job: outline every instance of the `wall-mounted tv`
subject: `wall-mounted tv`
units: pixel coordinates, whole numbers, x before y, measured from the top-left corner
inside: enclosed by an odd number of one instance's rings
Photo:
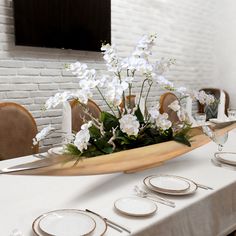
[[[101,43],[104,42],[111,42],[111,0],[14,0],[14,11],[15,33],[15,44],[19,45],[41,47],[58,48],[82,50],[95,51],[100,51]]]

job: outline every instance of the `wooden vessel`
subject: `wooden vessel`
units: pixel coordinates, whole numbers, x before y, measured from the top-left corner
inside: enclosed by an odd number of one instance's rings
[[[202,132],[201,128],[196,128],[191,131],[192,132],[191,147],[172,141],[162,143],[124,151],[119,152],[111,154],[90,158],[84,159],[74,166],[76,160],[71,160],[71,158],[67,156],[54,156],[51,158],[47,158],[52,162],[50,166],[37,169],[34,170],[22,171],[14,174],[33,175],[67,176],[88,175],[104,174],[118,172],[122,172],[129,173],[136,172],[161,165],[166,161],[191,151],[203,145],[207,144],[211,140]],[[233,129],[236,128],[236,124],[234,123],[222,128],[215,130],[216,133],[220,135]]]

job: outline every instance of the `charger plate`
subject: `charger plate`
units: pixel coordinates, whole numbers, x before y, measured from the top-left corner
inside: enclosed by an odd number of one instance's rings
[[[236,166],[236,153],[234,152],[218,152],[220,153],[215,153],[215,156],[216,160],[227,164]]]
[[[193,181],[183,177],[177,176],[173,176],[175,177],[185,181],[188,182],[189,186],[189,188],[184,191],[178,192],[172,192],[164,190],[161,190],[156,188],[151,185],[149,181],[153,178],[158,176],[160,175],[153,175],[146,177],[143,181],[144,185],[149,189],[156,192],[161,193],[168,195],[180,195],[178,196],[185,195],[189,195],[195,193],[198,187]],[[168,175],[171,176],[173,175]]]
[[[151,215],[156,212],[157,208],[156,204],[150,200],[138,197],[123,197],[125,198],[121,198],[115,201],[114,206],[118,211],[126,215],[133,216],[147,216]]]
[[[84,214],[90,217],[95,221],[96,225],[95,229],[88,235],[95,236],[100,236],[104,235],[107,229],[107,225],[104,219],[101,218],[101,217],[89,212],[84,211],[80,210],[72,209],[64,209],[59,211],[66,211],[75,212],[79,213]],[[47,214],[55,212],[59,212],[58,211],[58,210],[50,212],[49,212],[42,215],[35,219],[32,225],[32,229],[35,235],[40,236],[45,236],[50,234],[45,234],[40,228],[39,226],[40,222],[43,218]]]

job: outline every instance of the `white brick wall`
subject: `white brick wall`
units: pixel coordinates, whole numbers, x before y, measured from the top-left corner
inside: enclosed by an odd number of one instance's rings
[[[198,88],[214,84],[215,80],[215,65],[213,47],[213,43],[215,35],[214,19],[215,9],[215,0],[210,0],[111,0],[112,4],[112,40],[117,46],[120,51],[120,55],[128,55],[137,40],[142,34],[156,32],[158,33],[158,43],[154,50],[154,55],[159,58],[163,57],[171,57],[177,59],[177,63],[169,74],[169,79],[181,85],[184,84],[189,87]],[[25,106],[32,113],[36,120],[39,130],[51,121],[60,129],[61,117],[61,113],[60,109],[49,111],[42,113],[40,109],[47,98],[59,90],[70,89],[77,87],[76,80],[70,73],[64,70],[64,64],[79,60],[86,63],[90,66],[97,69],[102,73],[105,68],[100,53],[80,51],[26,47],[14,46],[14,33],[12,3],[10,0],[0,0],[0,101],[11,101],[19,103]],[[153,103],[156,101],[161,92],[156,86],[152,91],[150,99]],[[49,145],[58,141],[58,137],[54,134],[55,138],[45,141],[43,145]],[[96,102],[105,107],[98,95],[95,95]]]

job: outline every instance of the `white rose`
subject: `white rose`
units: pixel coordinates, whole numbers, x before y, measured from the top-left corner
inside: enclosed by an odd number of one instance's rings
[[[136,135],[138,134],[140,125],[137,119],[137,117],[131,114],[127,114],[125,115],[119,120],[120,126],[120,128],[122,131],[123,132],[129,135],[129,136],[132,135]]]
[[[168,114],[166,113],[162,113],[164,114],[160,114],[158,118],[156,120],[156,126],[161,129],[164,130],[165,130],[169,129],[172,125],[171,121],[168,120]]]

